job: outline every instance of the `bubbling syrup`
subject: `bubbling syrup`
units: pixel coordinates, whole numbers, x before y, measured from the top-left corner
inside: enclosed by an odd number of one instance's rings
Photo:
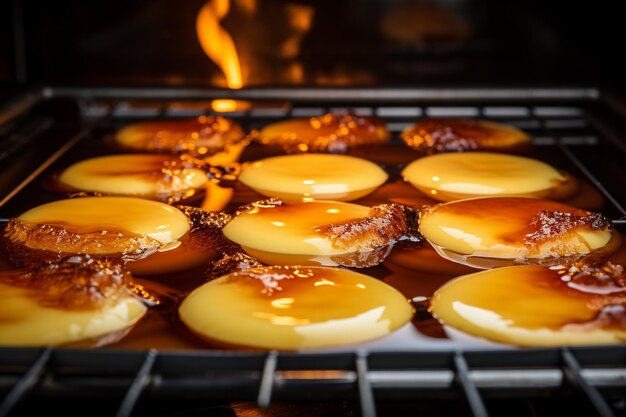
[[[623,317],[626,298],[623,273],[610,279],[600,277],[598,271],[602,270],[601,274],[610,274],[609,267],[572,270],[568,267],[516,266],[495,269],[464,276],[450,282],[437,290],[431,302],[431,312],[447,326],[459,331],[498,342],[527,346],[551,346],[569,344],[590,344],[623,343],[626,339],[626,322]],[[611,281],[610,285],[616,289],[608,294],[596,289],[608,287],[605,281]],[[586,285],[573,285],[578,280]]]
[[[413,315],[413,310],[405,298],[395,290],[378,280],[361,274],[341,269],[306,267],[285,267],[276,266],[250,269],[234,273],[212,281],[193,291],[181,304],[179,314],[182,322],[198,336],[210,342],[215,341],[232,345],[266,349],[297,350],[337,346],[362,342],[382,337],[407,323]]]
[[[424,119],[404,131],[401,136],[405,143],[413,149],[427,155],[432,153],[475,151],[480,150],[502,152],[518,152],[528,150],[531,146],[531,139],[527,134],[511,126],[493,122],[479,120],[457,119]]]

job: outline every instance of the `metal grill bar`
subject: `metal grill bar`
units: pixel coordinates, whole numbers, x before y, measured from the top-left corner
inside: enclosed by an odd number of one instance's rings
[[[22,376],[7,395],[0,406],[0,417],[7,417],[14,408],[37,384],[45,374],[46,368],[51,356],[52,350],[51,348],[45,348],[39,356]]]
[[[156,350],[152,349],[146,353],[145,359],[136,375],[123,400],[116,414],[116,417],[129,417],[132,413],[141,394],[148,385],[150,381],[151,372],[158,354]]]
[[[469,375],[469,369],[463,354],[460,352],[455,352],[453,358],[456,376],[459,384],[460,385],[473,414],[476,417],[488,417],[488,413],[478,390]]]
[[[375,404],[372,388],[368,376],[368,372],[367,353],[361,351],[357,353],[355,360],[357,375],[357,380],[360,404],[362,417],[376,417],[377,414]]]
[[[36,137],[40,135],[50,128],[53,124],[52,120],[48,118],[42,118],[44,119],[37,120],[31,123],[24,129],[14,133],[3,139],[0,145],[0,161],[4,159],[13,153]]]
[[[246,100],[294,100],[331,102],[348,98],[353,101],[363,102],[385,100],[392,100],[397,102],[434,101],[447,103],[453,101],[499,101],[506,100],[507,102],[555,100],[596,100],[601,93],[595,88],[456,88],[452,89],[404,88],[292,88],[249,88],[237,90],[196,88],[91,88],[69,87],[49,87],[42,90],[45,97],[63,97],[93,99],[173,100],[214,99],[224,98]]]
[[[575,387],[586,396],[585,397],[590,403],[599,417],[614,417],[615,415],[609,406],[596,388],[592,387],[585,379],[582,375],[580,365],[570,350],[566,348],[561,350],[561,354],[564,364],[564,373],[569,383]]]
[[[0,207],[3,206],[25,187],[38,177],[57,160],[68,151],[77,143],[91,132],[94,127],[94,124],[90,124],[79,132],[54,153],[49,157],[15,188],[0,201]]]
[[[266,408],[270,406],[271,401],[277,363],[278,355],[276,351],[271,351],[266,357],[264,364],[257,401],[258,405],[262,408]]]

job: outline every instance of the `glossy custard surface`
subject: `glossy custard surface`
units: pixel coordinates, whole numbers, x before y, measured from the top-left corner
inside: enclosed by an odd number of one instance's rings
[[[323,199],[343,201],[353,200],[368,194],[386,181],[389,176],[377,165],[364,159],[341,155],[323,154],[300,154],[274,157],[254,162],[243,171],[239,178],[241,182],[260,193],[272,197],[279,197],[287,201],[300,201],[304,198]]]
[[[251,211],[237,217],[227,224],[223,231],[226,237],[244,247],[266,252],[299,255],[331,255],[344,253],[347,251],[333,246],[330,240],[318,231],[321,227],[367,216],[370,211],[369,207],[348,203],[324,201],[315,202],[286,204],[275,206],[257,207]]]
[[[549,165],[533,159],[517,156],[495,153],[474,152],[470,153],[446,153],[427,156],[411,163],[402,172],[404,179],[432,198],[443,201],[482,196],[524,195],[548,198],[562,198],[574,192],[576,187],[565,187],[569,179]]]
[[[618,343],[626,341],[626,328],[622,321],[596,319],[603,307],[619,309],[626,299],[623,291],[607,295],[576,290],[563,279],[563,271],[540,266],[515,266],[494,269],[464,276],[447,283],[434,294],[431,303],[431,312],[446,325],[465,333],[503,343],[530,346],[551,346],[567,344],[591,344]]]
[[[422,213],[419,230],[430,243],[460,254],[499,258],[538,258],[559,255],[553,252],[564,251],[584,254],[605,246],[610,240],[613,233],[609,230],[593,230],[587,227],[574,227],[571,231],[560,236],[551,236],[548,229],[545,241],[540,241],[535,244],[527,244],[527,236],[534,233],[541,233],[541,225],[533,224],[533,220],[543,211],[555,211],[563,213],[571,213],[577,216],[586,216],[592,213],[552,201],[529,198],[503,197],[499,198],[478,198],[447,203],[438,205]]]
[[[198,188],[207,182],[208,178],[202,170],[190,168],[181,168],[176,165],[176,160],[164,155],[152,155],[133,154],[129,155],[115,155],[92,158],[73,164],[61,173],[59,181],[68,186],[80,190],[97,192],[114,195],[128,195],[152,197],[162,194],[169,194]]]
[[[189,219],[179,210],[171,206],[153,201],[129,197],[85,197],[57,201],[36,207],[20,215],[16,220],[28,229],[43,225],[51,226],[77,235],[97,234],[99,239],[106,241],[109,234],[112,240],[120,235],[129,237],[146,237],[164,245],[173,242],[185,234],[189,229]],[[45,249],[54,251],[62,250],[63,244],[72,242],[59,242],[53,247],[42,247],[33,239],[23,242],[29,247],[36,249]],[[97,248],[90,248],[91,253],[98,253]],[[109,250],[108,246],[103,244],[103,251]]]
[[[234,345],[268,349],[296,350],[329,347],[362,342],[381,337],[404,325],[412,318],[413,310],[406,298],[393,288],[371,277],[342,269],[302,267],[268,267],[228,275],[210,282],[193,291],[182,303],[179,310],[180,319],[197,335],[208,340]]]

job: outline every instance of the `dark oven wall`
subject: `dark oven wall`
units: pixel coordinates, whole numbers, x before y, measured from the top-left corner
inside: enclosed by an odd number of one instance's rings
[[[15,55],[13,31],[13,16],[11,4],[10,2],[2,2],[0,5],[0,86],[7,86],[16,82],[15,63]]]
[[[607,74],[618,74],[617,70],[606,72],[600,66],[617,62],[615,55],[608,53],[619,25],[608,0],[582,6],[573,6],[560,1],[538,2],[482,0],[446,0],[438,2],[438,6],[463,20],[462,34],[449,30],[459,22],[439,15],[433,18],[399,12],[393,17],[393,11],[433,3],[399,0],[388,1],[328,0],[230,0],[230,13],[221,22],[232,36],[240,54],[245,85],[305,84],[310,85],[366,85],[517,84],[540,83],[561,84],[605,80]],[[32,0],[14,0],[13,5],[19,12],[2,13],[3,33],[12,25],[3,24],[14,16],[23,15],[27,81],[47,84],[226,85],[222,72],[203,52],[196,33],[196,17],[207,0],[172,1],[160,0],[131,2],[115,0],[36,2]],[[11,55],[12,37],[2,36],[1,80],[15,80]],[[431,28],[425,43],[397,39],[418,26]],[[595,57],[594,63],[578,58],[581,51]],[[384,29],[385,19],[391,19],[392,34]],[[8,9],[12,5],[6,1],[2,7]]]

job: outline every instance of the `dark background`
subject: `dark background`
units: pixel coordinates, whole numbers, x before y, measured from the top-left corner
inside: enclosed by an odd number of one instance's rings
[[[473,35],[466,43],[431,47],[418,47],[394,44],[382,38],[378,29],[381,16],[404,1],[323,0],[310,2],[290,0],[315,7],[314,25],[303,40],[299,60],[304,68],[304,76],[296,83],[310,85],[401,85],[424,86],[449,85],[555,85],[594,84],[624,91],[623,73],[625,69],[621,59],[623,32],[618,3],[605,0],[584,3],[555,0],[538,1],[450,0],[444,3],[472,23]],[[195,17],[205,0],[166,1],[66,0],[43,2],[13,0],[0,3],[0,82],[5,88],[23,85],[61,84],[84,85],[225,85],[220,70],[203,52],[196,38]],[[294,84],[279,75],[285,62],[275,62],[268,54],[256,68],[249,69],[248,85]],[[280,0],[258,0],[266,7],[281,8]],[[281,22],[259,22],[270,27]]]

